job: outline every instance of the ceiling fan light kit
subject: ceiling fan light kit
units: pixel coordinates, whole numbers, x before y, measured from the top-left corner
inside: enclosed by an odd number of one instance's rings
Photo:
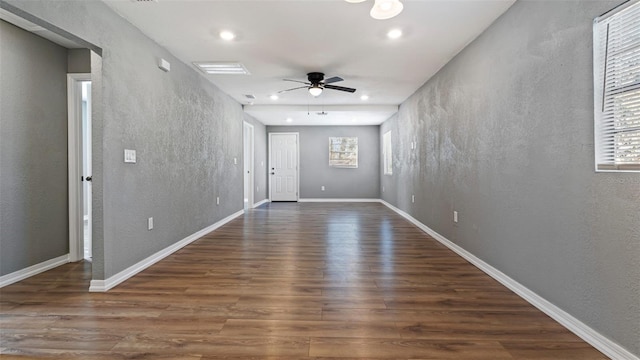
[[[321,88],[319,84],[315,84],[311,86],[310,86],[308,91],[309,91],[310,94],[315,97],[319,96],[322,92],[323,91],[322,86]]]
[[[403,9],[403,4],[398,0],[375,0],[374,6],[372,8],[370,12],[370,16],[375,19],[382,20],[389,19],[394,17],[401,13]],[[359,3],[367,0],[344,0],[350,3]]]
[[[328,89],[354,93],[357,89],[345,87],[332,85],[330,84],[342,81],[345,79],[335,76],[324,80],[324,73],[318,72],[311,72],[307,74],[308,82],[300,81],[299,80],[283,79],[285,81],[294,82],[304,84],[304,86],[300,86],[280,91],[277,93],[282,93],[290,91],[295,90],[306,88],[312,96],[316,97],[322,94],[324,89]]]

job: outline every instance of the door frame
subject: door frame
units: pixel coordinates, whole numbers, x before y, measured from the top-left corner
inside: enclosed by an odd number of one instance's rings
[[[268,144],[269,148],[268,153],[268,172],[269,176],[268,180],[269,188],[268,194],[270,203],[272,200],[272,184],[271,167],[272,158],[271,154],[272,150],[272,135],[295,135],[296,139],[296,195],[296,201],[299,201],[300,197],[300,149],[299,132],[270,132],[268,137],[269,139]]]
[[[83,153],[82,142],[83,131],[82,126],[82,103],[77,99],[81,99],[81,82],[87,81],[91,81],[91,73],[75,73],[67,75],[68,130],[68,183],[69,205],[69,262],[81,261],[84,257],[84,238],[83,185],[81,180],[82,174],[82,155]]]
[[[243,178],[244,190],[250,189],[249,190],[247,195],[243,190],[244,195],[243,200],[246,198],[248,199],[248,208],[251,209],[254,207],[254,189],[255,177],[254,168],[255,170],[254,161],[254,151],[255,145],[254,130],[254,126],[247,122],[243,122],[243,170],[244,177]],[[245,141],[245,130],[249,133],[248,144]],[[249,164],[246,163],[247,156],[245,155],[246,150],[250,152],[248,159],[249,159]],[[248,185],[247,182],[247,178],[246,171],[249,167]]]

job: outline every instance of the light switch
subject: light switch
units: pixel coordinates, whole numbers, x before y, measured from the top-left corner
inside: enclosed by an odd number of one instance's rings
[[[234,158],[233,160],[235,165],[237,165],[237,158]]]
[[[127,163],[136,163],[136,152],[135,150],[125,149],[124,152],[124,162]]]

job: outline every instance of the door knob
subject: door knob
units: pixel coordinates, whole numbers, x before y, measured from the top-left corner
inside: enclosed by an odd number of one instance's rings
[[[275,175],[275,172],[271,172],[271,175]]]
[[[87,176],[86,179],[86,181],[92,181],[92,176]]]

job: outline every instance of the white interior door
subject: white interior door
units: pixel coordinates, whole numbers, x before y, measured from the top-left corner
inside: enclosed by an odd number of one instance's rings
[[[91,179],[92,175],[92,153],[91,149],[92,145],[91,140],[92,133],[91,118],[91,81],[82,81],[82,88],[82,139],[83,185],[83,255],[84,259],[91,260],[92,256],[92,185]]]
[[[91,259],[92,235],[92,214],[91,205],[92,201],[91,170],[91,135],[91,74],[68,74],[68,164],[69,216],[69,251],[70,261],[78,261],[84,258]]]
[[[270,197],[271,201],[298,201],[298,133],[269,133],[270,183]]]
[[[247,123],[244,123],[243,133],[244,173],[244,209],[247,210],[253,207],[254,201],[253,185],[254,181],[253,166],[254,130],[253,126]]]

